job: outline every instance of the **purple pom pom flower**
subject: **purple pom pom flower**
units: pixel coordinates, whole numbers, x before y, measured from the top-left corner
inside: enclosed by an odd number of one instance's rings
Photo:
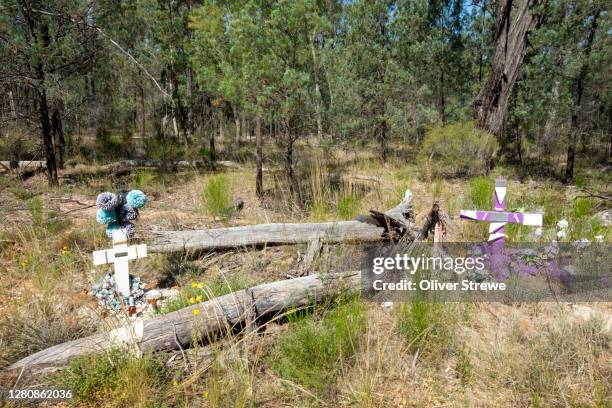
[[[107,210],[111,210],[116,207],[119,203],[119,199],[116,194],[109,192],[103,192],[98,195],[96,201],[96,205],[101,209]]]
[[[120,219],[126,221],[132,221],[136,220],[139,214],[138,209],[132,207],[128,205],[122,205],[119,209],[118,211]]]
[[[136,230],[135,225],[129,222],[125,222],[121,227],[125,234],[126,234],[127,238],[134,238],[134,237],[136,234]]]

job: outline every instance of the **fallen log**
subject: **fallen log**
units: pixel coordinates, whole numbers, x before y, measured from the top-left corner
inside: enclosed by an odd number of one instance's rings
[[[144,321],[140,321],[106,332],[56,345],[26,357],[9,366],[7,370],[38,369],[64,366],[73,359],[83,355],[102,352],[115,347],[127,347],[140,353],[145,353],[180,349],[191,345],[194,338],[199,338],[205,342],[213,340],[225,334],[239,331],[247,325],[263,323],[290,309],[301,308],[327,300],[342,293],[355,293],[360,287],[360,271],[334,274],[314,275],[264,284],[238,291],[167,314]]]
[[[134,159],[130,160],[124,160],[98,166],[76,166],[63,172],[60,177],[69,178],[77,178],[87,176],[94,176],[103,174],[107,175],[120,176],[128,173],[134,170],[150,168],[166,168],[175,170],[180,169],[192,169],[210,166],[212,163],[206,160],[196,160],[190,161],[186,160],[170,161],[142,159]],[[240,168],[239,164],[229,161],[216,161],[215,165],[219,167],[224,167],[230,169],[235,169]]]
[[[13,169],[23,169],[28,168],[32,169],[37,168],[41,168],[46,169],[46,161],[29,161],[0,161],[0,172],[7,172]]]
[[[150,252],[176,252],[226,249],[253,246],[299,244],[317,241],[324,243],[349,243],[374,242],[386,239],[398,239],[416,230],[412,221],[411,192],[407,190],[404,198],[400,204],[384,213],[373,211],[371,216],[361,216],[352,221],[347,221],[316,223],[275,223],[201,230],[165,231],[149,231],[146,235]]]

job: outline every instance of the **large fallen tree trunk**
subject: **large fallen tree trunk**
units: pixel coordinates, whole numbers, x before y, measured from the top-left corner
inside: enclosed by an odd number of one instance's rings
[[[13,169],[18,169],[31,168],[29,169],[38,168],[46,168],[46,161],[25,161],[0,161],[0,173],[9,171]]]
[[[408,190],[401,203],[392,209],[384,213],[374,211],[368,216],[359,216],[356,220],[350,221],[315,223],[276,223],[202,230],[164,231],[151,231],[146,234],[150,252],[174,252],[224,249],[251,246],[292,244],[309,243],[313,241],[319,241],[323,243],[343,243],[374,242],[386,239],[399,239],[407,235],[411,237],[416,230],[414,226],[411,206],[412,194]]]
[[[142,322],[138,322],[105,332],[60,344],[38,352],[14,363],[7,369],[36,369],[65,366],[70,360],[83,355],[102,352],[116,347],[125,346],[132,347],[140,353],[174,350],[190,346],[194,338],[199,338],[206,342],[228,333],[239,331],[247,325],[255,323],[261,324],[290,309],[305,307],[331,298],[341,293],[353,293],[360,289],[360,272],[348,272],[339,274],[313,275],[265,284],[241,290],[164,315]],[[193,314],[196,308],[200,313]]]

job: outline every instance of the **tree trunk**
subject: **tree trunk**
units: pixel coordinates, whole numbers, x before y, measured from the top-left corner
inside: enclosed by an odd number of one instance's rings
[[[49,117],[49,112],[48,103],[46,95],[46,91],[44,88],[44,84],[41,84],[37,90],[38,94],[39,114],[42,132],[42,137],[47,166],[47,177],[49,186],[54,186],[58,185],[58,178],[55,154],[53,143],[53,137],[51,125]],[[39,74],[45,76],[42,72],[42,68],[39,68]]]
[[[440,81],[439,104],[439,111],[442,124],[445,125],[446,123],[446,102],[445,87],[445,83],[444,70],[442,70],[440,76]]]
[[[241,136],[241,132],[240,119],[236,108],[233,104],[232,107],[235,126],[235,139],[237,144],[240,145]]]
[[[8,92],[9,104],[10,105],[11,117],[13,119],[17,119],[17,111],[16,109],[14,96],[11,88]]]
[[[323,131],[322,126],[321,103],[322,99],[320,89],[318,71],[318,65],[315,46],[317,31],[316,33],[316,29],[313,33],[311,40],[311,50],[313,62],[313,68],[315,87],[315,113],[317,128],[317,135],[320,142],[322,138]]]
[[[518,121],[515,121],[515,136],[516,144],[517,154],[519,161],[520,164],[523,165],[522,146],[522,137],[520,133],[519,124],[518,126]]]
[[[544,5],[548,0],[498,0],[496,22],[494,30],[494,42],[495,46],[491,71],[476,100],[477,116],[477,126],[493,134],[501,135],[504,120],[512,93],[519,76],[526,52],[528,34],[542,22],[543,14],[534,14],[530,12],[530,2],[535,6]],[[513,1],[518,3],[516,14],[511,20]]]
[[[53,112],[52,119],[52,132],[54,137],[55,149],[57,160],[57,165],[59,169],[64,169],[65,145],[66,145],[64,135],[61,117],[60,113],[59,108],[55,108]]]
[[[209,148],[210,156],[211,161],[213,170],[216,170],[216,161],[217,157],[216,153],[215,138],[216,129],[214,129],[214,119],[213,122],[213,128],[210,132]]]
[[[597,26],[598,18],[600,14],[600,9],[597,9],[590,22],[589,31],[585,46],[584,56],[582,59],[580,70],[575,82],[575,104],[573,108],[573,112],[571,118],[571,128],[569,134],[569,142],[567,156],[566,173],[565,171],[564,182],[569,183],[573,178],[575,159],[576,144],[579,131],[578,115],[581,108],[582,100],[584,89],[584,83],[588,70],[588,62]]]
[[[380,125],[379,132],[379,140],[381,151],[381,156],[383,164],[386,164],[388,159],[387,138],[387,124],[386,120],[383,119]]]
[[[286,164],[286,171],[289,188],[290,193],[293,198],[298,190],[295,178],[294,176],[293,161],[294,139],[291,135],[287,129],[287,142],[285,158]]]
[[[256,116],[255,130],[256,138],[256,193],[259,198],[263,197],[263,147],[261,129],[261,118],[258,113]]]
[[[59,185],[58,180],[57,168],[53,143],[53,137],[49,114],[49,109],[45,86],[45,74],[42,63],[38,63],[35,69],[35,73],[37,82],[33,89],[36,94],[38,105],[38,113],[41,127],[43,147],[46,159],[48,184],[51,186]],[[40,37],[44,46],[48,46],[50,42],[50,37],[47,25],[40,26],[40,32],[37,31],[37,22],[33,16],[32,7],[30,3],[25,2],[20,4],[28,29],[28,36],[30,41]]]

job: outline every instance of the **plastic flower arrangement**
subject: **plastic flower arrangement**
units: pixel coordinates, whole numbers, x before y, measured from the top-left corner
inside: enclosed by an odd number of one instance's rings
[[[96,221],[101,224],[107,225],[106,234],[109,238],[112,237],[113,232],[120,229],[125,233],[128,238],[133,238],[136,233],[136,228],[132,221],[135,221],[139,215],[138,209],[144,207],[147,201],[146,195],[141,190],[132,190],[125,194],[115,194],[111,192],[104,192],[98,195],[96,201],[98,208],[96,215]]]

